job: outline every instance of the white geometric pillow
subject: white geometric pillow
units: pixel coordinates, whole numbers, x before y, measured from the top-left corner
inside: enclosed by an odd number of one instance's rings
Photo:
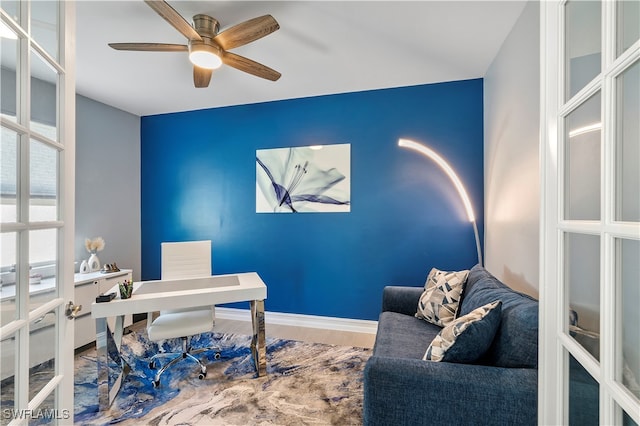
[[[476,361],[488,350],[500,325],[501,319],[501,301],[497,300],[476,309],[452,322],[444,328],[440,332],[433,340],[424,355],[423,360],[468,363]]]
[[[447,272],[432,268],[425,284],[425,289],[419,300],[417,310],[416,317],[427,321],[439,326],[443,327],[453,321],[457,312],[459,303],[469,271]]]

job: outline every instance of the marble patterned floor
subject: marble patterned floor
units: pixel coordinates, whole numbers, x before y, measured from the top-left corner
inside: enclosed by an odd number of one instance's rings
[[[215,333],[203,335],[192,344],[196,349],[216,341],[221,350],[221,359],[214,360],[214,352],[200,354],[200,358],[207,358],[208,372],[204,381],[197,378],[198,369],[194,362],[182,361],[164,374],[159,389],[152,386],[153,371],[148,368],[148,358],[159,349],[156,344],[148,341],[144,331],[135,331],[124,337],[123,353],[132,370],[110,410],[103,412],[97,410],[96,364],[95,351],[86,352],[76,357],[75,402],[75,423],[85,425],[121,424],[126,425],[338,425],[362,424],[362,371],[370,353],[369,349],[309,343],[267,337],[267,376],[257,378],[251,354],[249,336]],[[159,350],[167,351],[178,348],[166,343]]]

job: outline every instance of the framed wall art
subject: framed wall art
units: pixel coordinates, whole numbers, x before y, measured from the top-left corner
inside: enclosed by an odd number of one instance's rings
[[[284,148],[266,149],[256,150],[256,212],[261,213],[333,212],[350,212],[350,144],[335,144]]]

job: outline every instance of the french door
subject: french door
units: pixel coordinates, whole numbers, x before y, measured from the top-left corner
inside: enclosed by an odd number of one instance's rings
[[[540,424],[599,425],[638,425],[640,421],[640,32],[640,1],[592,1],[570,0],[541,2],[541,95],[542,221],[541,240],[539,420]]]
[[[73,296],[74,255],[75,85],[75,6],[73,2],[51,0],[30,2],[0,0],[1,83],[0,188],[0,268],[1,290],[0,355],[1,395],[0,424],[26,424],[34,421],[55,424],[71,424],[73,420],[73,321],[67,318],[68,305]]]

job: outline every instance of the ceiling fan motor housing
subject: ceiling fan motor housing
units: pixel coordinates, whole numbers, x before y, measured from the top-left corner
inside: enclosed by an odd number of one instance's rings
[[[219,22],[215,19],[207,15],[203,14],[198,14],[194,16],[193,15],[194,27],[199,34],[203,37],[207,37],[211,38],[215,37],[218,33],[219,29]]]
[[[212,54],[219,58],[209,64],[210,65],[198,64],[198,65],[205,68],[212,69],[218,68],[222,64],[221,59],[223,53],[222,49],[213,41],[213,37],[219,32],[219,24],[217,20],[207,15],[201,14],[193,16],[194,27],[202,39],[200,40],[189,40],[188,44],[190,56],[195,65],[196,61],[193,59],[192,54]],[[209,59],[214,57],[208,56]]]

